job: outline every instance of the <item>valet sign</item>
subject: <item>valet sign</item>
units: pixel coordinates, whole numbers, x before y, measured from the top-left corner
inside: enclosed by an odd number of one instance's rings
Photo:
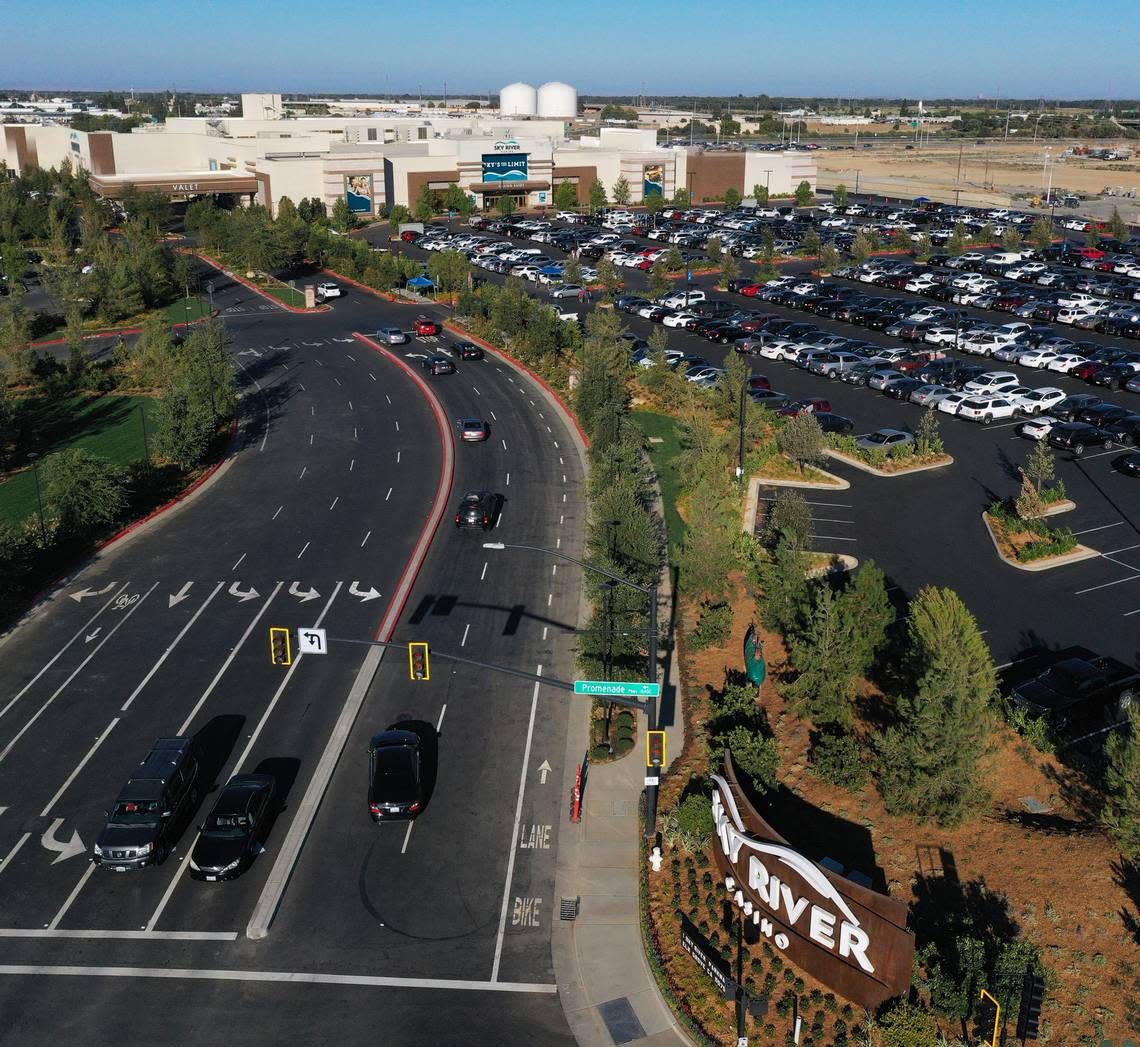
[[[797,965],[851,1001],[872,1008],[909,990],[915,941],[906,927],[907,905],[846,879],[799,854],[762,819],[740,790],[727,752],[723,777],[714,774],[713,814],[718,843],[716,858],[732,901],[760,932]]]

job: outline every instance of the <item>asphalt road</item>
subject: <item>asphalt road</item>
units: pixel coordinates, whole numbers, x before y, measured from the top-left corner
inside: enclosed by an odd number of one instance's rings
[[[549,950],[567,699],[552,687],[434,660],[431,682],[410,683],[402,651],[387,652],[368,690],[266,939],[247,940],[246,926],[367,650],[337,639],[372,639],[426,522],[441,473],[441,437],[424,395],[399,365],[352,336],[392,322],[407,325],[415,311],[352,293],[320,317],[291,315],[217,276],[214,296],[233,333],[243,392],[241,449],[199,497],[98,557],[7,638],[0,650],[0,890],[4,900],[0,1043],[29,1044],[80,1036],[90,1042],[147,1043],[177,1027],[179,1041],[224,1034],[252,1044],[311,1038],[315,1024],[332,1024],[352,1042],[435,1043],[462,1027],[469,1042],[517,1042],[518,1029],[538,1029],[543,1043],[571,1042],[554,989]],[[121,875],[85,863],[106,809],[156,736],[182,732],[199,737],[208,785],[256,768],[275,772],[286,796],[263,855],[236,882],[204,885],[182,875],[194,828],[188,829],[166,864]],[[395,640],[426,639],[437,648],[565,680],[570,677],[580,581],[574,572],[534,553],[483,551],[481,533],[455,532],[448,510],[397,626]],[[581,551],[581,466],[562,422],[536,389],[505,365],[490,358],[429,381],[449,419],[480,414],[493,422],[489,443],[456,446],[454,488],[493,486],[507,496],[496,540]],[[365,748],[369,735],[408,715],[440,728],[433,794],[415,824],[374,826],[367,813]],[[270,626],[325,626],[331,654],[303,657],[291,671],[269,665],[266,630]],[[414,341],[397,350],[406,363],[444,343]]]
[[[896,479],[882,479],[833,462],[827,467],[852,482],[850,489],[834,495],[812,493],[816,549],[874,560],[885,571],[900,606],[926,584],[944,585],[956,589],[979,620],[998,664],[1008,663],[1034,647],[1082,644],[1140,665],[1140,645],[1135,624],[1140,620],[1140,484],[1113,468],[1120,448],[1105,454],[1087,453],[1080,462],[1058,454],[1057,469],[1078,509],[1051,522],[1072,529],[1081,541],[1105,555],[1095,559],[1042,573],[1022,572],[999,561],[981,521],[981,512],[994,500],[1016,494],[1020,481],[1016,468],[1029,456],[1031,442],[1016,435],[1014,422],[984,426],[941,415],[941,432],[955,464],[947,469]],[[788,363],[753,357],[753,373],[767,375],[773,388],[796,396],[828,397],[835,411],[854,420],[857,434],[886,426],[913,430],[923,409],[869,390],[815,376]],[[905,344],[883,333],[715,290],[715,277],[696,277],[692,286],[750,308],[813,324],[822,330],[894,347]],[[1056,386],[1070,392],[1098,392],[1106,399],[1140,411],[1140,395],[1122,391],[1109,393],[1067,376],[988,361],[993,370],[1013,370],[1031,387]],[[732,348],[716,345],[680,329],[670,329],[669,345],[722,365]],[[838,286],[857,286],[871,294],[922,300],[921,295],[836,279]],[[649,275],[625,268],[618,271],[632,293],[646,293]],[[641,317],[620,314],[624,326],[646,338],[655,325]],[[1074,330],[1073,337],[1108,345],[1130,343],[1092,332]],[[969,308],[972,315],[1001,325],[1015,318],[1008,314]],[[780,266],[782,273],[807,274],[810,263],[794,262]],[[758,266],[741,259],[742,276],[754,273]],[[405,245],[406,254],[427,259],[431,254]],[[484,278],[501,283],[505,277],[479,269]],[[543,252],[561,258],[560,250],[542,243]],[[539,298],[547,298],[543,288],[527,285]],[[593,308],[574,301],[572,309]],[[1058,323],[1061,335],[1071,329]]]

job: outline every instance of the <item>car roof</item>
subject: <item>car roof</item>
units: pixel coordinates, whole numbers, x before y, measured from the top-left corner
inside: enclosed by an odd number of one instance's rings
[[[370,742],[370,750],[395,747],[416,747],[419,743],[419,736],[413,732],[407,730],[389,729],[374,735]]]
[[[459,425],[466,427],[482,426],[485,424],[483,419],[479,418],[464,418],[459,420]]]

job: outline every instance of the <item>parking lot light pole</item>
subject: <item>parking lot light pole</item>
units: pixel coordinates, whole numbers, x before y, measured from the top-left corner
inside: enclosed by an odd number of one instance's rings
[[[522,544],[495,542],[484,542],[482,548],[492,550],[525,550],[559,558],[633,589],[647,596],[649,605],[647,636],[647,678],[650,683],[656,684],[658,673],[657,645],[658,633],[658,591],[656,583],[645,585],[625,578],[605,569],[578,559],[558,550]],[[647,752],[646,779],[646,805],[645,836],[650,839],[655,837],[658,789],[657,782],[659,769],[648,764]],[[646,711],[649,731],[657,731],[657,699],[651,696],[646,699]]]
[[[38,514],[41,536],[41,540],[46,546],[46,530],[40,484],[38,476],[38,460],[41,456],[36,452],[29,452],[27,456],[32,465],[37,499]]]

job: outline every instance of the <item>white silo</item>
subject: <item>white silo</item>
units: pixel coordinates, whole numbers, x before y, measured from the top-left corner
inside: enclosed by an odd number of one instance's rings
[[[549,82],[538,88],[537,113],[539,117],[571,119],[578,115],[578,96],[575,88],[562,82]]]
[[[503,87],[500,92],[500,114],[504,116],[533,116],[537,114],[538,96],[536,90],[533,86],[519,81]]]

